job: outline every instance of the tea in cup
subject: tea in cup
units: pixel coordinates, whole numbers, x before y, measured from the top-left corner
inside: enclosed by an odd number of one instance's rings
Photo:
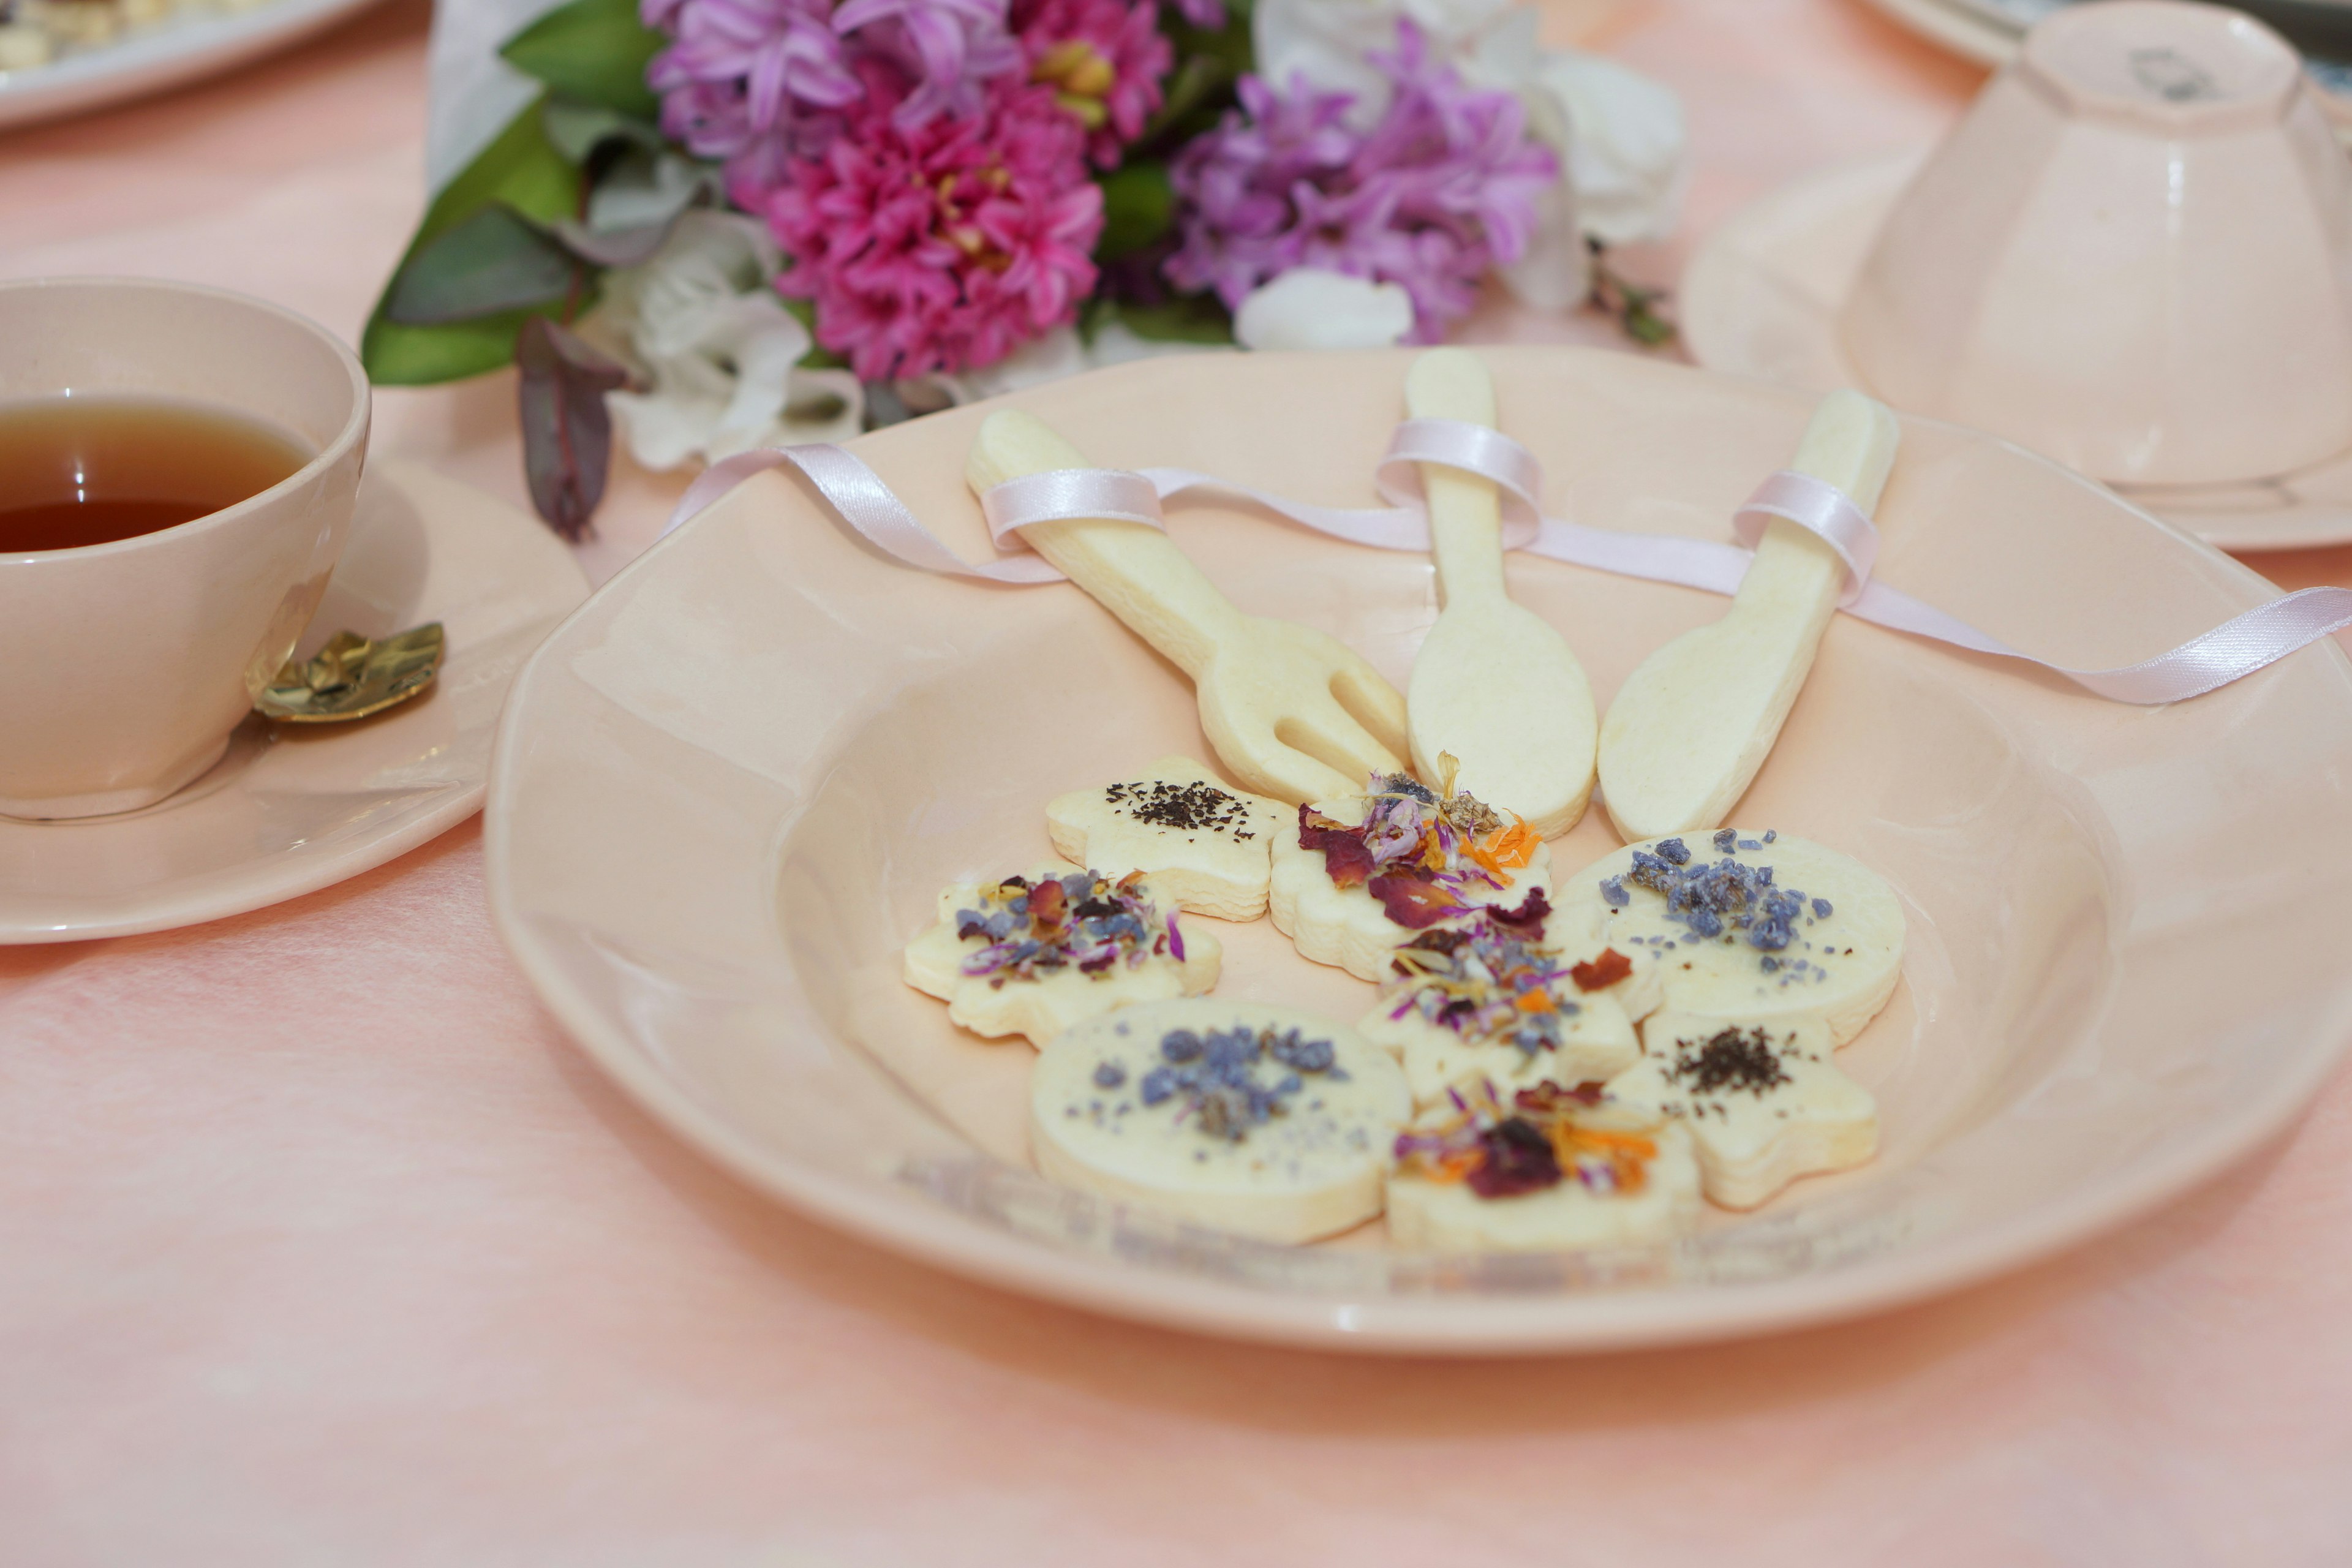
[[[42,820],[134,810],[163,799],[213,766],[258,693],[289,658],[320,601],[351,527],[371,413],[366,376],[350,350],[321,328],[280,308],[211,288],[138,279],[42,279],[0,285],[0,816]]]

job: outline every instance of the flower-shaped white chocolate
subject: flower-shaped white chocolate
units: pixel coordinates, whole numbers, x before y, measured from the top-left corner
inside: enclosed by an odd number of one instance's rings
[[[1383,1177],[1394,1135],[1410,1114],[1410,1100],[1394,1062],[1346,1028],[1295,1010],[1252,1003],[1188,1000],[1144,1005],[1086,1021],[1058,1037],[1040,1056],[1031,1079],[1031,1143],[1039,1169],[1051,1180],[1276,1243],[1302,1243],[1349,1229],[1381,1212]]]
[[[1838,1045],[1853,1037],[1885,1006],[1898,979],[1906,926],[1900,900],[1883,879],[1848,856],[1806,840],[1741,828],[1630,845],[1565,879],[1558,898],[1562,937],[1581,931],[1593,942],[1656,958],[1666,1006],[1685,1014],[1752,1023],[1806,1013],[1822,1016]]]
[[[1607,1085],[1607,1100],[1631,1110],[1674,1118],[1691,1128],[1707,1198],[1728,1208],[1756,1208],[1799,1177],[1858,1165],[1875,1154],[1878,1132],[1874,1098],[1834,1065],[1829,1028],[1818,1016],[1782,1015],[1753,1025],[1661,1011],[1643,1024],[1644,1058]]]
[[[1133,869],[1145,872],[1154,891],[1184,910],[1234,921],[1253,921],[1265,912],[1273,842],[1296,812],[1277,801],[1228,788],[1197,761],[1171,754],[1116,783],[1055,796],[1046,806],[1048,830],[1056,854],[1115,879]]]
[[[1390,977],[1392,951],[1413,937],[1416,931],[1392,920],[1367,880],[1344,889],[1333,881],[1323,850],[1303,847],[1296,816],[1275,837],[1268,907],[1276,927],[1292,939],[1300,953],[1310,960],[1340,967],[1358,978],[1377,983]],[[1550,888],[1549,847],[1537,840],[1525,865],[1504,869],[1496,875],[1507,883],[1496,889],[1473,879],[1458,890],[1465,907],[1521,906],[1529,889]],[[1371,802],[1365,796],[1310,807],[1325,817],[1349,826],[1362,825]]]
[[[1364,1037],[1396,1055],[1419,1110],[1444,1103],[1447,1089],[1485,1079],[1505,1093],[1549,1080],[1570,1085],[1611,1079],[1641,1059],[1635,1027],[1615,998],[1603,994],[1572,1004],[1579,1011],[1560,1020],[1558,1044],[1529,1050],[1493,1037],[1471,1038],[1412,1013],[1392,1016],[1393,1004],[1385,1003],[1360,1020],[1356,1027]]]
[[[939,896],[937,922],[918,935],[906,948],[903,973],[908,984],[949,1003],[950,1021],[984,1037],[1023,1036],[1039,1047],[1080,1020],[1136,1004],[1204,994],[1215,985],[1223,953],[1217,940],[1154,899],[1148,879],[1129,886],[1130,902],[1139,905],[1140,935],[1120,941],[1110,963],[1089,970],[1071,963],[971,973],[982,954],[1004,951],[1003,941],[985,934],[961,935],[975,924],[971,915],[994,916],[983,891],[1009,884],[966,883],[950,886]],[[1029,885],[1081,876],[1073,868],[1050,866],[1030,869],[1022,879]],[[1016,917],[1005,935],[1018,942],[1032,930],[1027,919]],[[1085,920],[1084,898],[1063,893],[1064,905]]]
[[[1397,1055],[1420,1109],[1444,1101],[1448,1089],[1489,1081],[1502,1095],[1548,1080],[1568,1086],[1612,1079],[1641,1059],[1634,1021],[1656,1005],[1655,964],[1611,953],[1571,955],[1501,922],[1481,917],[1421,934],[1396,951],[1378,1003],[1357,1025],[1361,1035]]]
[[[1613,1190],[1570,1176],[1542,1190],[1493,1197],[1480,1195],[1467,1181],[1434,1182],[1402,1167],[1391,1173],[1387,1192],[1387,1221],[1391,1241],[1401,1247],[1423,1249],[1546,1251],[1650,1244],[1669,1240],[1693,1227],[1701,1214],[1700,1173],[1689,1132],[1677,1121],[1643,1130],[1655,1152],[1644,1161],[1639,1190]]]

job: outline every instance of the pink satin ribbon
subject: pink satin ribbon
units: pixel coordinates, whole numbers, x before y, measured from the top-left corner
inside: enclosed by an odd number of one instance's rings
[[[1433,463],[1476,474],[1497,485],[1505,547],[1626,576],[1733,595],[1746,574],[1755,546],[1774,519],[1787,520],[1826,542],[1847,568],[1842,607],[1861,620],[1963,648],[2029,662],[2112,700],[2151,706],[2191,698],[2236,680],[2352,623],[2352,588],[2305,588],[2240,615],[2210,632],[2138,664],[2102,671],[2070,668],[2024,653],[1873,578],[1879,537],[1870,519],[1836,486],[1790,470],[1770,475],[1733,517],[1738,544],[1597,529],[1540,515],[1541,468],[1527,448],[1491,428],[1447,420],[1413,419],[1398,426],[1374,478],[1387,508],[1346,509],[1314,506],[1184,468],[1071,469],[1026,476],[993,489],[981,499],[992,538],[1013,554],[989,563],[968,563],[936,537],[863,461],[838,446],[817,444],[749,451],[715,463],[689,487],[663,531],[675,530],[752,474],[787,463],[800,470],[841,517],[866,540],[902,562],[932,572],[1013,585],[1062,580],[1063,574],[1027,550],[1018,531],[1045,521],[1111,519],[1164,529],[1161,502],[1181,492],[1210,488],[1232,494],[1319,533],[1370,547],[1425,552],[1431,544],[1419,464]]]

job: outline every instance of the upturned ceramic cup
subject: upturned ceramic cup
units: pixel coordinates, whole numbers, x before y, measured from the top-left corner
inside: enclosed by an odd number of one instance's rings
[[[2102,479],[2149,484],[2240,480],[2285,472],[2352,446],[2352,171],[2289,46],[2265,26],[2232,10],[2168,0],[2107,0],[2058,11],[2027,35],[2019,59],[1988,87],[1892,209],[1840,320],[1844,349],[1873,391],[1898,406],[2001,434]]]
[[[351,351],[320,326],[274,306],[214,289],[136,279],[44,279],[0,285],[0,404],[89,394],[164,396],[247,415],[294,437],[315,456],[285,481],[226,509],[158,532],[75,549],[0,555],[0,815],[30,818],[79,817],[136,809],[164,798],[211,767],[259,691],[289,655],[322,595],[350,529],[371,416],[367,378]]]

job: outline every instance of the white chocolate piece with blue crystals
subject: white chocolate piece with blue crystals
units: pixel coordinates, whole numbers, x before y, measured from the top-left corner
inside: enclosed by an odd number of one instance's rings
[[[1276,837],[1268,905],[1275,927],[1292,939],[1302,957],[1340,968],[1357,978],[1376,983],[1388,977],[1393,950],[1414,936],[1415,931],[1391,919],[1366,879],[1344,888],[1334,881],[1325,851],[1303,846],[1296,817]],[[1469,877],[1458,889],[1465,910],[1492,904],[1507,908],[1522,905],[1529,890],[1550,889],[1550,847],[1535,839],[1523,864],[1482,877]],[[1309,809],[1347,827],[1360,827],[1375,803],[1370,796],[1321,803]]]
[[[1051,865],[1003,882],[954,884],[940,894],[937,921],[908,943],[902,971],[907,984],[949,1003],[950,1020],[983,1037],[1024,1036],[1040,1047],[1075,1023],[1129,1005],[1206,993],[1218,979],[1223,951],[1215,938],[1156,898],[1146,878],[1111,879]]]
[[[1031,1079],[1030,1142],[1039,1171],[1051,1180],[1214,1227],[1274,1242],[1303,1243],[1347,1231],[1379,1214],[1391,1141],[1410,1114],[1410,1098],[1395,1063],[1350,1030],[1294,1009],[1248,1003],[1186,999],[1132,1007],[1075,1026],[1041,1052]]]
[[[1563,933],[1581,930],[1591,941],[1656,959],[1665,1007],[1698,1016],[1756,1023],[1807,1013],[1822,1016],[1836,1045],[1850,1041],[1885,1006],[1899,977],[1907,923],[1899,900],[1885,879],[1846,855],[1806,840],[1764,831],[1729,828],[1632,845],[1566,878],[1558,898]]]
[[[1874,1097],[1836,1067],[1828,1027],[1818,1016],[1794,1016],[1750,1025],[1662,1012],[1644,1024],[1644,1059],[1607,1085],[1608,1100],[1637,1111],[1673,1118],[1687,1125],[1696,1144],[1706,1198],[1734,1210],[1755,1208],[1802,1176],[1845,1169],[1870,1160],[1877,1150],[1878,1126]]]
[[[1227,787],[1200,763],[1181,755],[1170,755],[1107,785],[1075,791],[1055,797],[1046,807],[1048,830],[1056,854],[1115,878],[1137,868],[1145,872],[1157,894],[1189,910],[1232,921],[1255,921],[1265,912],[1273,842],[1296,813],[1282,803]]]

